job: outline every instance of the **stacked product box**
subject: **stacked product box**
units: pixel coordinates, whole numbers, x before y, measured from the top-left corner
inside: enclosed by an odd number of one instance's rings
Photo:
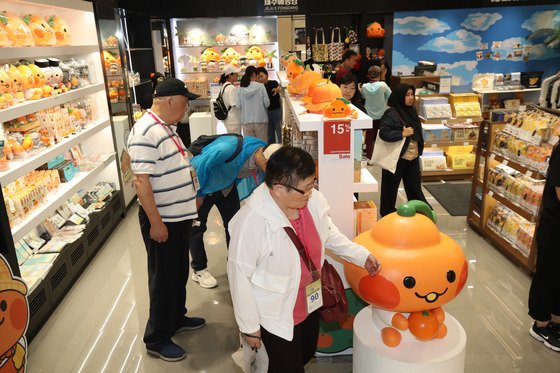
[[[423,137],[425,142],[448,142],[452,141],[452,134],[450,128],[442,124],[422,124]]]
[[[459,170],[474,169],[476,160],[476,156],[472,153],[473,145],[467,145],[465,146],[457,146],[445,147],[444,149],[447,159],[447,163],[448,167],[454,170]]]
[[[355,201],[354,204],[354,218],[355,236],[356,236],[371,229],[377,221],[377,208],[372,201]]]
[[[453,93],[449,95],[449,102],[451,106],[452,112],[454,117],[470,117],[481,116],[481,108],[479,102],[478,95],[473,93]]]
[[[491,209],[487,223],[488,228],[507,241],[515,248],[525,256],[528,257],[534,235],[535,228],[535,224],[528,221],[510,209],[498,202],[496,206]]]
[[[189,92],[196,94],[202,97],[207,97],[208,95],[209,89],[208,80],[204,78],[200,78],[202,79],[198,79],[188,80],[184,81]]]
[[[419,116],[428,119],[437,119],[452,118],[452,113],[451,108],[448,99],[445,97],[420,97],[419,102]]]
[[[446,160],[443,150],[435,148],[433,149],[425,150],[420,158],[420,167],[422,171],[439,171],[447,169]]]
[[[478,126],[474,124],[470,123],[463,123],[451,124],[449,123],[445,125],[451,129],[452,135],[452,140],[456,142],[465,141],[476,141],[478,138]]]

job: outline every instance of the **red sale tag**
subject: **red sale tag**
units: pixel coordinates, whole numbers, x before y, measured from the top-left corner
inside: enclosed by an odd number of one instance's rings
[[[324,155],[338,155],[345,154],[350,155],[351,147],[351,121],[338,121],[334,122],[324,122]]]

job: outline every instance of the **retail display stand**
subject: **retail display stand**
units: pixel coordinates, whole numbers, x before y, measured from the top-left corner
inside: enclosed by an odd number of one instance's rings
[[[112,154],[90,171],[80,172],[72,179],[59,185],[57,190],[48,194],[46,202],[36,208],[18,225],[14,226],[10,233],[1,235],[2,253],[7,251],[8,257],[15,256],[15,243],[32,231],[45,219],[50,216],[73,195],[102,181],[116,184],[117,192],[100,212],[90,214],[90,220],[82,236],[62,250],[43,279],[35,284],[28,294],[30,321],[27,336],[31,338],[49,316],[58,302],[73,284],[87,262],[101,246],[104,239],[114,228],[122,216],[124,208],[113,134],[110,118],[95,20],[92,3],[75,0],[39,0],[35,1],[4,1],[1,8],[19,16],[36,13],[45,17],[55,14],[66,21],[71,31],[72,46],[32,47],[14,47],[2,48],[1,63],[13,63],[23,58],[30,60],[53,57],[60,59],[79,58],[84,60],[89,70],[89,85],[50,97],[26,102],[0,110],[0,122],[4,123],[16,118],[80,99],[91,100],[94,121],[79,133],[71,134],[65,139],[24,160],[9,162],[9,169],[0,173],[0,185],[4,187],[73,148],[79,145],[83,154]],[[2,209],[2,226],[9,224],[6,210]],[[11,264],[15,276],[21,274],[17,262]]]
[[[389,347],[384,344],[381,337],[381,330],[384,326],[375,322],[371,305],[359,311],[354,321],[354,338],[353,373],[383,372],[404,373],[459,373],[464,372],[466,349],[466,333],[460,323],[446,312],[445,322],[447,329],[447,334],[445,338],[426,341],[415,339],[403,339],[397,347]]]

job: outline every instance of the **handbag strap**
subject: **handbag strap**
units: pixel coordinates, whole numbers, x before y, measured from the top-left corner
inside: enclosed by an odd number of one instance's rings
[[[318,32],[321,31],[322,39],[322,43],[320,44],[325,44],[325,37],[323,28],[317,28],[315,31],[315,44],[319,44],[318,41]]]
[[[284,227],[284,229],[294,244],[304,262],[310,271],[312,275],[314,280],[318,280],[318,273],[317,269],[312,260],[310,260],[305,252],[305,249],[299,238],[293,228],[289,227]]]
[[[335,30],[339,31],[338,32],[338,43],[341,43],[341,32],[339,27],[335,27],[332,29],[331,36],[331,43],[335,43]]]

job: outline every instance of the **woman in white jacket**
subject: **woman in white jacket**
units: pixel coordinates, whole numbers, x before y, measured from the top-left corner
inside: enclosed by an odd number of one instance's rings
[[[221,93],[226,107],[229,108],[228,115],[223,121],[228,133],[242,134],[241,129],[241,110],[236,105],[238,88],[234,85],[238,80],[239,73],[241,69],[231,64],[229,64],[224,67],[219,83],[221,84]]]
[[[269,373],[282,372],[304,372],[304,366],[313,356],[316,348],[319,326],[319,318],[312,301],[306,297],[306,287],[315,281],[284,227],[293,228],[304,247],[307,258],[311,260],[320,273],[326,248],[355,264],[367,268],[371,276],[378,273],[381,266],[377,259],[364,247],[352,242],[339,231],[328,216],[328,205],[323,195],[315,189],[315,163],[308,153],[298,148],[284,147],[274,153],[268,160],[264,184],[257,188],[247,202],[231,221],[229,227],[231,238],[228,259],[228,275],[236,320],[247,343],[252,347],[260,348],[262,339],[269,357]]]

